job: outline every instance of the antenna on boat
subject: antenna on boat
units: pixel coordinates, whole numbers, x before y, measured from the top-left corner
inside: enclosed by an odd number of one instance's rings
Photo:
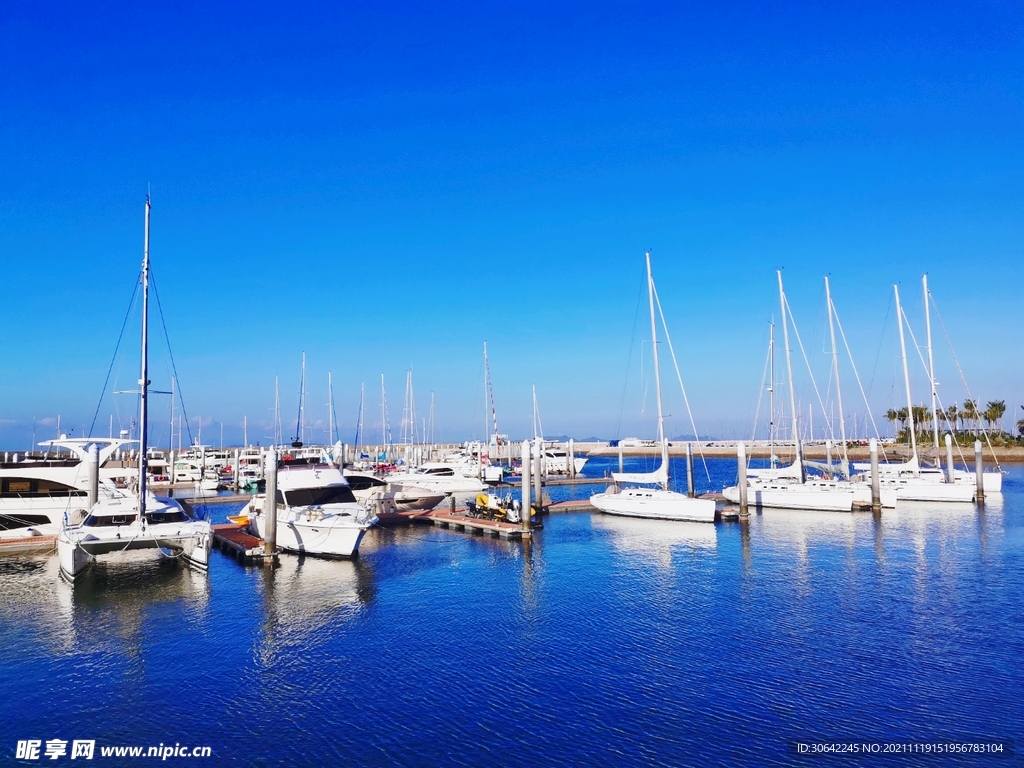
[[[302,356],[302,365],[300,379],[300,391],[299,406],[295,437],[292,442],[292,447],[299,448],[303,446],[303,427],[304,407],[305,391],[304,387],[305,369],[305,354],[303,351]]]

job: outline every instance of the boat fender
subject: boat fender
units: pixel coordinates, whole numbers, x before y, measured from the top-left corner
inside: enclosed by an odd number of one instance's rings
[[[489,507],[489,500],[488,495],[484,493],[481,493],[476,496],[475,501],[476,505],[480,507]]]

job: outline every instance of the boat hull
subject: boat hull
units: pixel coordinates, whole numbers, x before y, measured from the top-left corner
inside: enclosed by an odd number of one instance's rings
[[[306,554],[327,557],[349,558],[357,556],[359,543],[370,526],[368,524],[344,523],[329,520],[311,521],[291,520],[283,519],[279,516],[276,532],[276,544],[279,549],[300,554]],[[265,538],[266,528],[264,515],[250,517],[250,525],[255,527],[255,532],[261,539]]]
[[[790,486],[780,485],[766,488],[755,486],[747,486],[748,505],[760,508],[770,508],[846,512],[852,512],[856,495],[853,489],[831,490],[806,488],[797,484]],[[740,502],[739,486],[725,488],[722,495],[730,502],[736,504]]]
[[[672,491],[629,488],[617,493],[609,492],[593,495],[590,500],[591,504],[600,511],[607,514],[630,517],[698,522],[714,522],[716,504],[712,499],[694,499]]]

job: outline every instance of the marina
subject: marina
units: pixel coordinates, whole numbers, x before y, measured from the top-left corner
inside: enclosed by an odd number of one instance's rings
[[[584,511],[586,501],[557,500],[532,538],[519,541],[426,524],[378,525],[368,533],[355,560],[326,560],[279,553],[277,567],[242,567],[218,551],[206,576],[172,561],[130,560],[89,570],[73,587],[55,578],[54,558],[28,555],[0,559],[7,598],[0,607],[0,640],[8,697],[0,713],[16,732],[64,733],[66,712],[75,712],[75,733],[109,743],[190,739],[208,745],[221,762],[253,760],[252,739],[300,704],[307,717],[332,717],[337,729],[259,746],[259,760],[301,764],[309,749],[338,761],[445,764],[456,741],[459,764],[484,764],[495,750],[534,764],[560,764],[580,752],[613,751],[618,765],[677,764],[792,764],[788,741],[829,734],[858,739],[961,738],[964,732],[1018,740],[1024,715],[1016,657],[1021,653],[1017,586],[1024,574],[1019,548],[1024,529],[1024,468],[1011,464],[1001,499],[942,511],[923,507],[842,515],[774,510],[751,514],[746,522],[705,524],[623,518]],[[78,701],[104,698],[103,711],[67,700],[61,690],[85,663],[100,673],[78,683]],[[167,695],[173,684],[159,671],[170,667],[192,680],[191,695],[203,708]],[[138,711],[138,701],[159,701],[176,725],[169,730]],[[23,703],[43,697],[65,702],[51,715],[29,712]],[[724,482],[736,462],[718,458],[709,463],[713,484]],[[389,717],[389,725],[362,739],[360,722]],[[367,671],[353,680],[351,667],[361,659]],[[129,648],[145,648],[144,666]],[[257,686],[260,697],[235,694]],[[406,716],[393,718],[397,700]],[[682,461],[672,475],[686,476]]]
[[[4,161],[0,193],[0,766],[182,764],[251,768],[781,768],[1024,765],[1024,315],[1018,311],[1024,250],[1024,105],[1020,4],[441,3],[139,4],[116,0],[103,6],[17,4],[0,12]]]

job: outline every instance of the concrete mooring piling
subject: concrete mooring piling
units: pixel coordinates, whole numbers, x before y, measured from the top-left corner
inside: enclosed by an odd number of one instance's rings
[[[749,514],[748,505],[748,488],[746,458],[746,451],[744,441],[739,441],[737,445],[738,473],[738,481],[740,512],[739,513],[742,518]]]
[[[99,473],[99,449],[98,445],[94,443],[89,446],[88,451],[88,461],[89,483],[87,500],[89,511],[98,503]]]
[[[948,432],[945,436],[944,440],[946,452],[947,474],[947,482],[951,484],[955,482],[955,471],[953,459],[952,437]]]
[[[240,473],[239,460],[240,462],[240,450],[235,448],[232,467],[233,469],[233,487],[237,490],[239,485]]]
[[[265,470],[266,488],[263,511],[265,522],[265,528],[264,545],[266,554],[273,556],[276,551],[277,501],[278,458],[276,449],[272,448],[266,454]]]
[[[984,493],[983,474],[983,461],[982,444],[980,440],[976,440],[974,445],[975,451],[975,465],[976,487],[976,500],[978,504],[983,504],[985,495]]]
[[[525,439],[522,444],[521,490],[522,518],[522,525],[524,530],[528,529],[530,525],[531,511],[530,494],[531,488],[531,443]]]
[[[871,504],[872,512],[881,512],[879,469],[878,450],[877,440],[874,437],[869,440],[869,448],[871,480]]]
[[[573,439],[568,440],[567,453],[567,476],[571,479],[576,477],[575,458],[575,444]]]
[[[618,443],[618,470],[621,474],[623,471],[623,448],[620,440]]]
[[[687,494],[689,498],[695,498],[694,466],[694,461],[693,456],[692,443],[687,442],[686,447],[687,488]]]
[[[532,468],[533,472],[534,490],[534,499],[538,508],[542,505],[542,487],[544,466],[543,455],[543,441],[539,438],[534,441],[534,455],[535,461]]]
[[[830,439],[826,439],[825,445],[826,451],[826,462],[829,468],[829,475],[831,478],[832,472],[832,442]]]

